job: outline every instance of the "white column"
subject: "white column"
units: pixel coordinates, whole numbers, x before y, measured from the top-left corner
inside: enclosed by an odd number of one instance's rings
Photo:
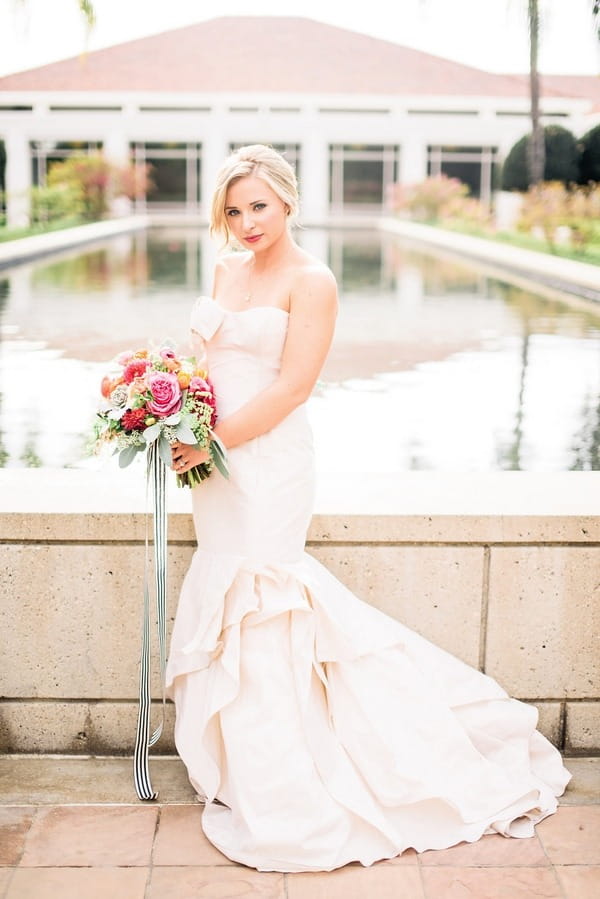
[[[323,224],[327,221],[329,208],[329,149],[328,142],[322,139],[315,127],[310,127],[309,136],[302,142],[300,172],[301,213],[300,222],[308,224]]]
[[[126,133],[112,129],[104,135],[102,139],[104,156],[111,162],[117,165],[127,165],[130,157],[129,148],[129,140]]]
[[[31,157],[27,137],[20,132],[12,131],[5,136],[6,160],[6,192],[7,224],[9,228],[27,227],[29,223],[30,202],[29,197],[29,191],[31,187]]]
[[[421,182],[427,177],[427,145],[420,141],[412,139],[408,134],[402,142],[400,160],[400,174],[399,181],[403,184],[409,184]]]
[[[125,167],[129,164],[130,158],[128,137],[123,131],[115,130],[110,130],[104,134],[102,139],[104,156],[108,162],[120,167]],[[110,203],[110,211],[113,216],[118,217],[129,215],[132,210],[132,201],[128,198],[124,196],[112,196]]]
[[[210,216],[210,208],[215,185],[216,176],[220,167],[228,155],[228,144],[223,133],[222,122],[215,117],[215,122],[211,124],[206,134],[201,140],[202,145],[201,154],[201,206],[204,217],[208,220]]]

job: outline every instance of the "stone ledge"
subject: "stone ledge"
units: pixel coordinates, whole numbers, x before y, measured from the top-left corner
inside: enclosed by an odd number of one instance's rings
[[[493,275],[508,277],[514,283],[518,283],[520,277],[532,282],[582,297],[585,301],[600,302],[600,267],[591,264],[537,251],[521,248],[491,240],[388,216],[379,221],[379,228],[422,245],[429,245],[458,256],[485,264]]]
[[[0,269],[15,265],[47,255],[56,255],[88,243],[102,241],[115,236],[137,230],[143,230],[149,226],[148,216],[134,215],[121,218],[105,220],[12,240],[0,243]]]
[[[443,544],[546,544],[593,545],[600,542],[600,479],[596,472],[531,473],[527,472],[463,473],[408,472],[397,475],[340,475],[323,472],[319,476],[316,509],[308,536],[309,545],[324,543]],[[143,542],[146,530],[144,473],[140,465],[121,471],[116,465],[98,470],[62,469],[6,469],[0,472],[0,541],[37,542]],[[170,480],[168,498],[170,542],[193,545],[194,538],[189,491],[178,489]]]

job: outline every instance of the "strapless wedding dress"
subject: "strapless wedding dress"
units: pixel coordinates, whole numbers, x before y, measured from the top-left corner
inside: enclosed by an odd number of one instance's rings
[[[176,705],[176,745],[198,795],[206,800],[201,823],[209,840],[229,858],[264,871],[328,871],[355,860],[366,866],[412,847],[418,851],[446,847],[493,832],[516,837],[532,836],[534,824],[554,811],[569,778],[558,752],[536,729],[537,710],[512,698],[494,681],[357,598],[304,550],[314,493],[313,448],[305,408],[300,406],[273,430],[229,451],[230,480],[216,472],[191,493],[198,546],[183,585],[171,643],[167,676],[168,690]],[[227,310],[208,297],[199,299],[192,314],[192,329],[204,341],[221,417],[227,416],[276,379],[287,330],[288,313],[276,307],[254,307],[239,312]]]

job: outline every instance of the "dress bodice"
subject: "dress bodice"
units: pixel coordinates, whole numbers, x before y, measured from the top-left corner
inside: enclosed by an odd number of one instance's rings
[[[269,306],[257,306],[237,311],[227,309],[211,298],[204,296],[197,300],[191,315],[191,327],[198,355],[205,356],[209,375],[214,385],[220,414],[226,416],[274,381],[278,374],[288,326],[288,313],[279,307]],[[203,342],[200,348],[196,346],[198,338]]]

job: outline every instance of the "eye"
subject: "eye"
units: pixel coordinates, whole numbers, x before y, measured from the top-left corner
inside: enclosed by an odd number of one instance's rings
[[[236,209],[229,209],[226,214],[230,217],[237,215],[238,215],[238,210]]]
[[[260,202],[255,204],[253,208],[255,212],[256,211],[260,211],[265,208],[266,208],[266,203]]]

